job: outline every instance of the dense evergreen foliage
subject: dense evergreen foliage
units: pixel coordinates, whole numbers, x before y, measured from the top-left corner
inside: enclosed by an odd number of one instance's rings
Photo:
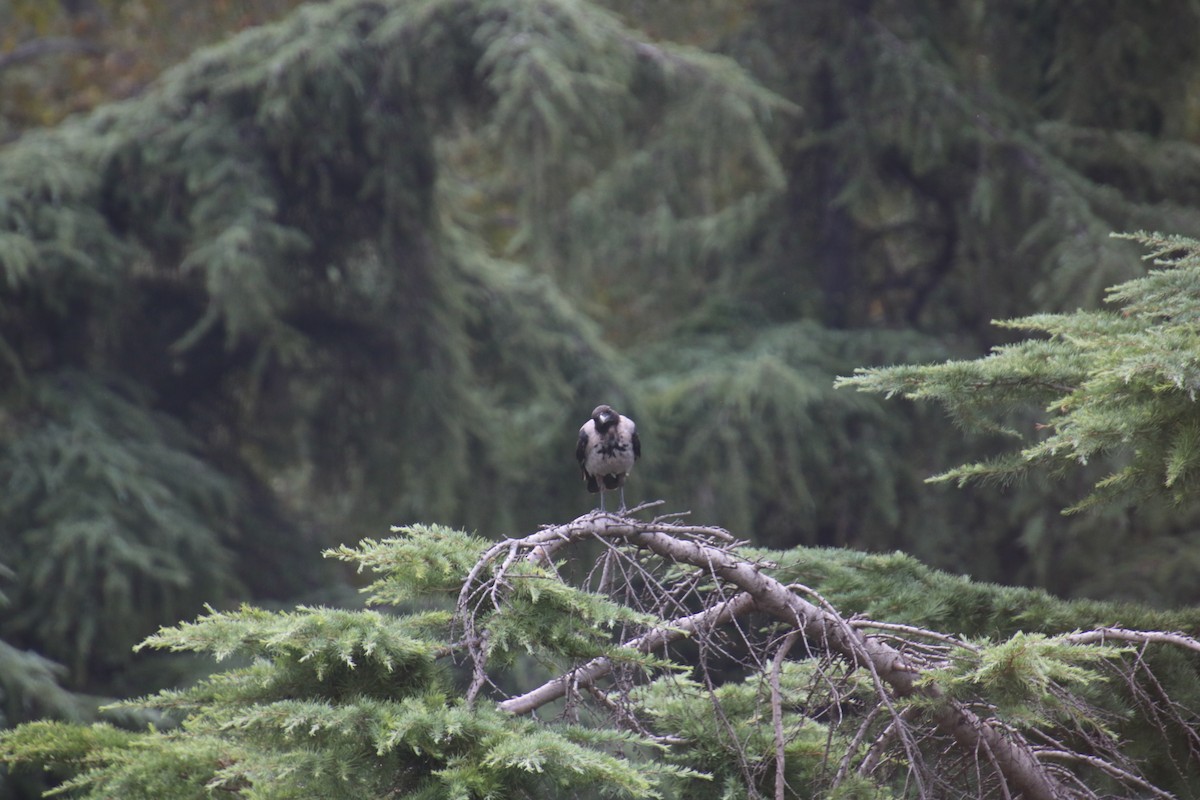
[[[1197,612],[1166,613],[1094,602],[1067,604],[1038,591],[985,585],[931,571],[907,557],[799,548],[745,553],[743,579],[719,567],[693,571],[665,554],[693,560],[740,558],[724,531],[596,515],[499,545],[446,528],[417,526],[331,554],[377,572],[368,601],[379,605],[457,595],[457,608],[400,614],[304,607],[285,612],[211,610],[194,622],[162,630],[142,646],[203,653],[239,664],[192,686],[125,703],[124,707],[161,712],[180,726],[134,733],[103,724],[30,723],[0,737],[0,757],[21,769],[48,768],[75,797],[386,797],[457,798],[502,796],[743,797],[777,796],[968,797],[1025,789],[1027,797],[1052,797],[1069,785],[1080,797],[1139,796],[1145,790],[1185,792],[1198,779],[1193,712],[1200,700],[1200,643],[1183,635],[1115,629],[1111,625],[1195,628]],[[839,624],[880,632],[857,640],[864,649],[844,651],[828,640],[787,636],[754,585],[818,597],[822,608],[856,612]],[[575,585],[560,578],[563,548],[609,538],[608,553]],[[998,732],[982,753],[943,722],[947,712]],[[693,625],[695,604],[716,611],[741,603],[725,623]],[[1033,777],[1002,761],[1004,746],[1035,754]],[[852,670],[829,656],[884,653]],[[749,615],[741,597],[752,595],[766,617]],[[526,716],[538,707],[555,712],[542,722]],[[541,675],[562,676],[524,694]],[[672,647],[681,635],[700,649]],[[511,670],[523,658],[541,668]],[[608,579],[632,571],[644,580]],[[565,693],[566,705],[545,706]]]
[[[282,25],[254,30],[167,74],[152,93],[43,133],[30,133],[4,153],[1,258],[7,294],[2,311],[6,397],[5,510],[20,549],[16,615],[6,627],[21,639],[80,667],[125,659],[131,630],[176,618],[182,609],[230,595],[232,561],[255,594],[293,595],[316,576],[302,561],[286,562],[284,539],[310,541],[278,506],[327,507],[325,520],[430,517],[495,528],[514,518],[516,492],[552,499],[570,473],[532,467],[555,440],[526,441],[525,431],[568,432],[575,403],[625,385],[609,349],[548,281],[488,256],[457,216],[459,185],[436,154],[465,123],[486,139],[503,133],[513,169],[532,140],[571,133],[605,139],[623,124],[621,86],[668,82],[706,114],[754,113],[771,99],[728,64],[716,71],[705,56],[649,48],[601,11],[586,6],[447,3],[412,6],[346,2],[304,9]],[[33,627],[47,601],[86,607],[114,592],[104,616]],[[539,85],[543,72],[568,82],[536,103],[515,100]],[[503,51],[532,20],[540,20],[528,51]],[[581,106],[575,96],[587,85],[608,89]]]
[[[961,427],[999,432],[1022,442],[1019,450],[941,472],[934,480],[1005,485],[1050,476],[1062,481],[1082,474],[1095,484],[1089,492],[1085,484],[1064,500],[1068,511],[1094,510],[1098,505],[1150,509],[1123,515],[1122,523],[1070,545],[1071,561],[1049,567],[1078,573],[1080,561],[1106,564],[1110,580],[1121,575],[1137,588],[1111,595],[1164,599],[1187,594],[1200,552],[1200,538],[1193,527],[1171,534],[1164,530],[1162,508],[1173,508],[1189,519],[1195,514],[1197,454],[1195,391],[1197,286],[1200,282],[1200,243],[1183,237],[1143,234],[1133,237],[1146,245],[1157,270],[1109,289],[1110,309],[1039,315],[1000,322],[1002,327],[1035,333],[1031,338],[998,347],[986,358],[929,365],[864,369],[842,385],[940,403]],[[1132,562],[1125,555],[1131,547],[1142,551]]]
[[[1197,358],[1200,346],[1196,325],[1200,285],[1200,242],[1179,237],[1135,236],[1154,249],[1150,256],[1161,269],[1110,289],[1108,298],[1121,307],[1111,310],[1037,315],[1000,323],[1005,327],[1046,335],[997,348],[990,357],[973,361],[955,361],[933,366],[904,366],[860,371],[860,375],[841,383],[869,390],[942,401],[955,420],[966,427],[1000,427],[1004,411],[1034,404],[1045,408],[1045,418],[1030,431],[1005,431],[1034,441],[1019,452],[994,461],[955,468],[939,477],[965,483],[976,480],[1010,481],[1039,466],[1059,474],[1115,451],[1125,465],[1098,481],[1094,493],[1071,510],[1089,507],[1103,500],[1125,500],[1130,493],[1140,502],[1165,494],[1180,504],[1194,497],[1200,472],[1200,437],[1196,401],[1200,380]]]
[[[1192,101],[1200,69],[1188,38],[1200,15],[1195,0],[1074,4],[827,0],[695,3],[561,0],[331,0],[203,50],[128,98],[4,144],[0,160],[0,723],[92,716],[96,698],[154,692],[196,666],[129,652],[151,630],[216,607],[194,631],[243,630],[219,648],[162,634],[186,652],[236,654],[288,674],[298,695],[343,713],[327,752],[292,752],[300,727],[241,716],[249,687],[222,676],[178,696],[190,730],[146,737],[104,728],[25,728],[19,749],[55,738],[48,761],[95,753],[131,792],[151,792],[137,754],[199,760],[177,774],[212,780],[213,757],[240,790],[245,766],[343,784],[320,764],[354,763],[412,740],[373,738],[353,720],[394,718],[396,704],[433,696],[440,716],[461,704],[462,677],[439,674],[454,636],[355,612],[227,612],[236,603],[344,602],[342,574],[310,555],[395,522],[434,521],[494,538],[575,516],[588,503],[569,462],[574,432],[596,401],[612,401],[636,419],[647,447],[629,488],[770,547],[784,574],[793,557],[831,565],[860,556],[793,545],[902,550],[932,566],[989,580],[1165,606],[1196,602],[1200,515],[1192,498],[1200,440],[1192,416],[1196,247],[1186,236],[1200,236],[1200,121]],[[992,629],[925,606],[914,561],[885,556],[856,567],[876,583],[835,599],[838,608],[963,636],[993,636],[1002,660],[1018,645],[1067,664],[1050,682],[1082,694],[1105,667],[1028,635],[1064,636],[1075,626],[1189,627],[1187,618],[1130,607],[1066,605],[1035,592],[996,606]],[[661,786],[747,787],[769,775],[734,759],[711,769],[661,744],[563,728],[545,746],[590,764],[573,776],[488,754],[490,737],[540,735],[478,704],[469,753],[481,773],[455,778],[449,763],[467,751],[439,751],[417,772],[444,788],[605,784],[632,795],[651,790],[614,751],[664,766]],[[328,697],[316,652],[344,653],[315,633],[304,650],[278,646],[310,622],[387,639],[420,675],[391,688],[386,658],[361,674],[385,687]],[[748,728],[763,686],[731,680],[694,695],[676,682],[648,705],[672,736],[691,725],[684,711],[721,693],[746,749],[772,743]],[[944,365],[874,369],[850,381],[877,392],[933,398],[978,434],[965,439],[932,408],[832,387],[860,365],[940,362]],[[565,615],[549,636],[571,658],[604,649]],[[939,676],[948,691],[1005,703],[981,672]],[[1170,230],[1141,238],[1164,268],[1141,278],[1138,245],[1109,231]],[[1165,684],[1190,709],[1192,665],[1177,655]],[[989,605],[1012,590],[958,583],[951,595]],[[816,766],[817,738],[799,737],[788,764]],[[1159,785],[1192,786],[1190,762],[1174,778],[1156,761],[1148,769]],[[946,477],[1003,486],[929,487],[924,479],[966,461]],[[445,553],[444,590],[464,581],[462,556]],[[773,674],[793,688],[821,677],[789,665]],[[1099,305],[1108,286],[1115,311],[1074,311]],[[162,704],[126,711],[141,724]],[[713,772],[716,783],[666,767]],[[806,773],[794,786],[829,787]],[[1014,429],[1027,443],[1009,454]]]
[[[718,333],[712,360],[722,367],[744,355],[748,375],[761,355],[762,328],[803,318],[823,324],[823,355],[836,375],[862,365],[924,362],[950,356],[973,357],[1013,337],[991,320],[1098,306],[1105,288],[1138,276],[1139,249],[1109,232],[1145,229],[1200,236],[1194,180],[1199,125],[1189,100],[1197,71],[1194,51],[1167,32],[1198,19],[1195,2],[1072,4],[895,2],[761,3],[744,14],[735,33],[710,38],[803,112],[778,119],[777,146],[788,184],[757,220],[738,260],[739,292],[713,282],[721,306],[679,333],[684,347],[694,347],[696,327]],[[870,426],[844,443],[824,425],[774,426],[771,413],[742,415],[737,409],[786,408],[792,421],[805,420],[804,399],[825,391],[827,385],[793,368],[791,385],[776,392],[696,371],[694,384],[728,388],[669,417],[673,431],[691,430],[717,402],[738,427],[727,436],[741,441],[802,442],[803,461],[776,454],[748,479],[723,482],[712,493],[702,480],[682,506],[712,508],[715,520],[741,528],[750,509],[756,534],[770,541],[901,548],[933,564],[994,580],[1031,582],[1067,595],[1120,592],[1158,601],[1195,602],[1196,593],[1170,572],[1178,557],[1195,551],[1196,513],[1190,505],[1170,513],[1114,507],[1063,521],[1057,510],[1073,504],[1110,467],[1100,464],[1062,484],[1023,482],[1000,492],[948,492],[921,486],[923,478],[962,461],[986,460],[1005,447],[997,436],[963,439],[899,403],[875,413],[903,429],[896,439]],[[806,490],[754,502],[745,487],[800,481]],[[831,491],[816,464],[847,464],[853,490]],[[642,373],[652,379],[675,371],[673,346]],[[694,471],[706,475],[723,474],[723,453],[714,450]],[[881,331],[900,353],[869,346],[863,330]],[[842,420],[857,412],[836,397],[821,407]],[[651,3],[659,30],[672,30],[669,8]],[[880,515],[876,500],[893,497],[897,525]],[[650,495],[677,498],[675,480]],[[823,499],[815,512],[804,504],[809,496]]]

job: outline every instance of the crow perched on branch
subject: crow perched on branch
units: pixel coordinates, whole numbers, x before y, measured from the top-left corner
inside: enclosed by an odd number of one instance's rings
[[[600,405],[594,409],[590,418],[580,429],[576,452],[576,458],[580,465],[589,493],[600,493],[600,511],[605,510],[604,491],[620,489],[620,512],[626,509],[623,493],[625,480],[641,453],[640,443],[634,422],[607,405]]]

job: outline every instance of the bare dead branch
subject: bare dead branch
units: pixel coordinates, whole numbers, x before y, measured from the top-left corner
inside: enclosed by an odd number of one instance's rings
[[[783,663],[788,653],[799,638],[799,631],[793,630],[784,637],[772,660],[770,676],[772,721],[775,741],[775,800],[785,800],[786,778],[785,768],[786,764],[785,741],[782,719],[783,699],[780,678]]]
[[[864,776],[872,774],[878,766],[883,756],[904,725],[911,724],[918,714],[918,709],[914,707],[907,707],[899,716],[894,718],[875,739],[858,768],[858,774]],[[854,740],[856,745],[863,739],[875,715],[871,715],[864,723]],[[852,753],[848,752],[842,769],[839,770],[839,776],[843,778]]]
[[[1129,670],[1117,670],[1126,682],[1131,695],[1160,733],[1166,736],[1169,729],[1173,728],[1182,733],[1187,742],[1188,754],[1191,758],[1200,760],[1200,734],[1193,722],[1195,714],[1184,707],[1169,694],[1145,659],[1146,644],[1139,649]],[[1165,749],[1178,774],[1184,774],[1184,768],[1177,760],[1172,748]],[[1140,675],[1143,681],[1137,680]]]
[[[907,697],[923,698],[922,708],[937,730],[951,738],[966,758],[974,757],[975,768],[990,765],[994,792],[1024,800],[1045,800],[1079,793],[1075,778],[1060,774],[1061,767],[1040,761],[1019,731],[982,719],[975,710],[945,695],[937,685],[923,678],[926,668],[945,662],[952,648],[978,649],[949,635],[910,626],[862,620],[848,620],[809,587],[788,587],[767,573],[768,566],[745,559],[736,552],[739,543],[725,530],[658,519],[648,522],[617,514],[594,512],[565,525],[548,527],[526,537],[501,543],[489,550],[463,588],[459,604],[469,649],[482,660],[486,640],[471,628],[472,599],[480,581],[491,582],[490,599],[494,605],[504,590],[499,586],[516,553],[525,553],[527,561],[547,566],[558,548],[591,539],[626,543],[639,549],[605,567],[600,585],[627,592],[636,579],[647,600],[633,599],[636,606],[662,617],[682,607],[683,598],[701,599],[710,582],[716,603],[705,610],[676,618],[625,643],[645,653],[700,629],[735,624],[740,641],[751,642],[750,632],[740,626],[742,617],[751,610],[767,613],[790,627],[790,644],[776,651],[769,672],[776,739],[776,794],[784,771],[779,678],[782,654],[801,641],[809,655],[827,653],[871,674],[879,702],[893,717],[858,769],[872,772],[890,741],[901,740],[918,796],[929,794],[923,782],[921,745],[914,735],[911,708],[897,709],[891,701]],[[608,658],[597,658],[527,693],[501,702],[500,707],[513,713],[527,713],[580,687],[589,689],[617,666]],[[1079,644],[1118,641],[1167,643],[1200,651],[1200,643],[1184,634],[1106,628],[1063,637]],[[649,553],[666,563],[690,565],[698,569],[696,577],[664,582],[654,561],[643,565],[636,553]],[[1095,757],[1112,767],[1111,776],[1133,773],[1103,758]],[[865,723],[855,736],[860,743],[872,726]],[[848,773],[849,761],[839,767],[837,781]],[[718,639],[701,637],[710,648]],[[767,665],[758,659],[756,666],[766,671]]]
[[[852,619],[847,622],[853,627],[859,629],[886,630],[911,636],[930,639],[941,642],[953,648],[962,648],[976,653],[980,652],[980,648],[961,639],[934,631],[913,626],[893,623],[886,623],[873,620],[861,619]]]
[[[876,675],[899,696],[920,695],[940,703],[933,717],[939,729],[949,734],[969,752],[989,751],[1006,783],[1029,800],[1056,798],[1060,794],[1058,785],[1021,743],[1006,737],[960,704],[945,697],[935,684],[918,685],[920,673],[903,654],[888,645],[852,629],[839,615],[818,607],[800,597],[777,580],[761,572],[758,567],[728,552],[695,539],[675,538],[672,526],[661,526],[656,530],[632,520],[596,519],[597,535],[619,536],[676,561],[707,567],[716,575],[754,596],[759,608],[795,626],[809,642],[831,651]]]
[[[745,593],[741,593],[724,602],[696,614],[670,621],[663,626],[628,642],[624,646],[643,652],[649,653],[670,642],[696,632],[724,624],[734,617],[746,613],[754,607],[754,598]],[[606,657],[600,657],[592,660],[565,675],[550,681],[524,694],[499,703],[500,709],[516,714],[523,714],[564,696],[572,684],[589,685],[608,674],[614,666],[612,660]]]
[[[1200,652],[1200,641],[1183,633],[1159,631],[1142,631],[1119,628],[1107,627],[1089,631],[1072,634],[1062,637],[1065,641],[1075,644],[1086,644],[1105,643],[1111,641],[1119,641],[1139,643],[1165,643]]]
[[[665,500],[644,501],[627,510],[625,515],[631,516],[648,509],[658,507],[665,505]],[[689,514],[689,511],[675,513],[669,516],[677,516]]]
[[[1108,760],[1072,751],[1062,750],[1038,750],[1037,757],[1041,759],[1057,759],[1071,762],[1084,763],[1109,775],[1123,783],[1131,784],[1164,800],[1175,800],[1174,796],[1162,790],[1138,776],[1126,770],[1120,768]]]

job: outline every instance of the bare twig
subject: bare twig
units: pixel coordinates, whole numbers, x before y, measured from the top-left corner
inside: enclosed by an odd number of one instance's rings
[[[690,616],[672,620],[642,636],[625,643],[625,647],[648,653],[670,642],[700,630],[704,630],[727,623],[732,617],[744,614],[754,607],[754,599],[746,593],[741,593],[720,604]],[[531,691],[499,703],[500,708],[515,714],[523,714],[564,696],[572,681],[583,686],[589,685],[612,671],[613,661],[606,657],[599,657],[592,660],[568,674],[550,681]]]
[[[785,768],[786,764],[785,741],[782,719],[783,699],[780,678],[783,663],[788,653],[799,638],[799,631],[793,630],[784,637],[772,661],[770,676],[772,721],[775,741],[775,800],[785,800],[786,778]]]
[[[956,637],[950,636],[934,631],[914,626],[863,619],[852,619],[847,622],[856,629],[865,629],[884,630],[902,633],[906,635],[930,639],[944,643],[952,647],[966,649],[976,653],[980,652],[980,648]]]
[[[1175,800],[1174,796],[1162,790],[1140,777],[1126,770],[1120,768],[1108,760],[1068,750],[1039,750],[1036,754],[1039,759],[1055,759],[1086,764],[1099,770],[1124,783],[1131,784],[1138,788],[1164,800]]]
[[[872,774],[878,766],[884,754],[903,726],[911,723],[918,714],[918,707],[910,706],[896,716],[892,720],[876,738],[873,742],[857,771],[859,775],[866,776]],[[865,721],[855,739],[855,744],[861,741],[867,730],[872,717]],[[845,765],[848,766],[853,750],[846,754]],[[839,775],[843,774],[843,770],[839,770]],[[878,706],[874,713],[878,712]]]
[[[1111,641],[1119,641],[1139,643],[1165,643],[1200,652],[1200,641],[1183,633],[1159,631],[1142,631],[1111,627],[1107,627],[1089,631],[1066,635],[1063,640],[1073,644],[1084,644],[1105,643]]]

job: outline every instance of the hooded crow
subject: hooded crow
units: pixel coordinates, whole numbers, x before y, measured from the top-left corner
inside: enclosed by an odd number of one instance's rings
[[[590,418],[580,429],[576,452],[576,458],[580,465],[589,493],[600,492],[600,510],[604,511],[604,491],[620,489],[620,510],[625,511],[623,488],[626,478],[641,453],[640,443],[634,422],[607,405],[600,405],[594,409]]]

